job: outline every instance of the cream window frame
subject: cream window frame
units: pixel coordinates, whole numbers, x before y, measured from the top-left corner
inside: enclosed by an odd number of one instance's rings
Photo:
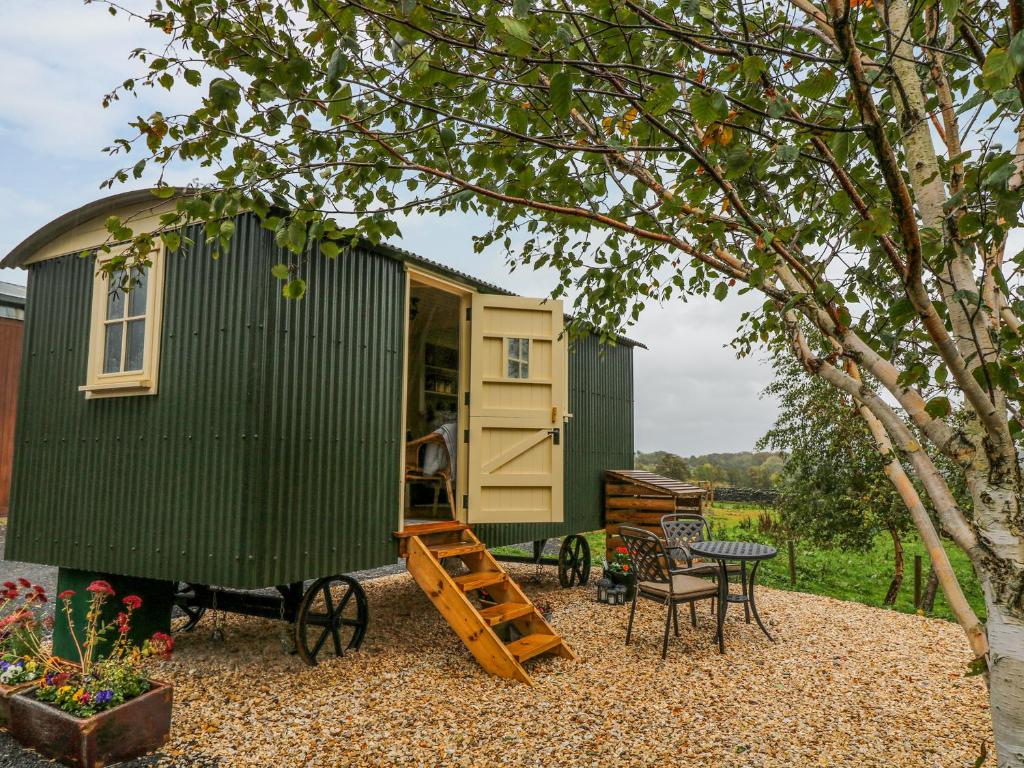
[[[504,377],[511,381],[528,381],[530,378],[530,349],[532,346],[532,341],[531,337],[504,337],[503,341],[505,358]],[[509,371],[509,364],[513,362],[516,366],[517,375],[512,376]],[[517,341],[517,355],[513,356],[511,350],[511,341]],[[522,347],[524,340],[527,345],[526,351],[524,354]],[[523,370],[524,365],[526,369],[526,375],[521,375]]]
[[[165,261],[164,247],[161,242],[148,256],[151,263],[147,273],[145,325],[143,348],[143,364],[141,370],[103,374],[106,315],[109,290],[109,276],[100,268],[103,264],[123,252],[123,248],[107,254],[97,254],[93,285],[88,362],[86,383],[79,387],[87,399],[157,394],[159,358],[159,346],[162,328]],[[125,312],[127,317],[127,296]]]

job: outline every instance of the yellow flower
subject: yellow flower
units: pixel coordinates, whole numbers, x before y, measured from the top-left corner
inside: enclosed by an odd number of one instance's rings
[[[67,685],[64,685],[57,689],[57,695],[66,695],[71,689],[71,687]]]

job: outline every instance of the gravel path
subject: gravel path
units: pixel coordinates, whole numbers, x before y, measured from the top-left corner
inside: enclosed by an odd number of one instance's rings
[[[172,739],[162,754],[126,765],[188,768],[289,766],[655,766],[696,764],[750,768],[825,766],[867,768],[973,766],[982,740],[992,744],[985,686],[980,679],[963,677],[970,654],[959,628],[951,623],[798,593],[759,589],[759,605],[779,643],[770,644],[734,605],[726,627],[727,654],[720,657],[713,641],[714,624],[704,604],[695,630],[684,620],[680,638],[671,640],[668,661],[660,660],[661,611],[646,601],[638,607],[632,646],[622,645],[628,609],[596,605],[589,589],[559,590],[555,569],[511,565],[509,569],[532,598],[543,598],[555,610],[552,622],[578,654],[579,660],[541,659],[530,663],[535,685],[528,687],[488,677],[478,666],[400,565],[363,574],[372,620],[361,651],[308,668],[284,652],[281,623],[209,612],[194,633],[180,636],[174,659],[154,665],[153,675],[176,684]],[[51,766],[0,735],[0,768]],[[214,622],[224,630],[224,640],[211,639]]]

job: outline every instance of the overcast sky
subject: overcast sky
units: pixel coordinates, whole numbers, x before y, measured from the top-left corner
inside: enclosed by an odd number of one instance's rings
[[[186,108],[194,97],[187,93],[148,93],[103,110],[100,100],[114,85],[137,72],[138,64],[127,59],[131,49],[158,43],[153,32],[122,17],[111,17],[102,6],[87,6],[76,0],[37,0],[31,3],[0,2],[0,254],[4,254],[36,229],[62,213],[106,194],[98,185],[124,163],[101,152],[114,138],[129,134],[126,122],[159,109],[167,113]],[[752,303],[732,296],[723,303],[699,298],[648,309],[637,325],[625,332],[650,347],[635,353],[636,403],[636,447],[645,451],[664,449],[683,455],[749,450],[775,419],[775,405],[758,394],[771,381],[771,369],[758,359],[737,359],[729,345],[740,313]],[[528,296],[545,296],[554,286],[552,275],[521,268],[510,275],[498,248],[482,255],[473,254],[471,236],[482,231],[481,221],[453,214],[443,218],[414,217],[404,224],[400,246]],[[25,283],[24,272],[0,269],[0,280]],[[194,177],[185,168],[171,183],[185,183]]]

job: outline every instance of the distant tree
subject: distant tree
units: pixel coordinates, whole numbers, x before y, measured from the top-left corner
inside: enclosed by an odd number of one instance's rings
[[[682,481],[688,481],[691,476],[690,469],[685,460],[677,455],[669,453],[665,453],[657,464],[654,471],[659,474]]]
[[[819,379],[809,379],[790,365],[765,391],[780,398],[780,411],[776,423],[759,442],[758,446],[784,450],[789,454],[777,482],[778,495],[777,506],[784,526],[820,545],[864,551],[872,547],[880,532],[888,532],[893,545],[893,574],[883,603],[890,605],[895,602],[902,584],[904,569],[902,537],[914,526],[910,514],[895,488],[885,475],[883,459],[871,445],[865,422],[858,416],[851,400],[836,396],[835,390]]]

